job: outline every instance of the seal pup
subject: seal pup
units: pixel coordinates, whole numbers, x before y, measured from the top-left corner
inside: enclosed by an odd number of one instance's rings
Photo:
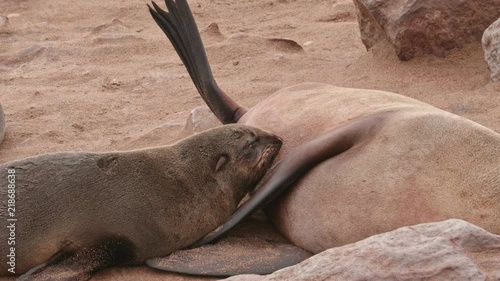
[[[500,134],[469,120],[401,95],[381,91],[345,88],[316,83],[309,83],[293,86],[280,90],[247,111],[235,102],[219,88],[213,77],[196,24],[185,0],[165,0],[169,12],[164,11],[155,4],[149,8],[154,20],[168,37],[187,69],[200,95],[222,123],[235,123],[251,125],[276,133],[285,140],[277,160],[295,161],[298,165],[274,174],[268,182],[283,183],[279,177],[286,177],[302,169],[311,169],[303,178],[297,179],[291,190],[280,196],[267,207],[266,212],[278,229],[293,243],[314,253],[333,247],[357,241],[372,235],[393,230],[402,226],[454,218],[464,219],[494,233],[500,233]],[[228,223],[240,218],[240,211],[250,209],[242,206]],[[360,138],[350,138],[358,131],[371,131]],[[333,154],[323,148],[342,146]],[[322,139],[320,146],[307,146],[317,139]],[[279,188],[279,184],[265,185],[261,188]],[[327,151],[319,157],[315,150]]]
[[[254,187],[270,166],[281,145],[281,141],[277,136],[249,126],[232,124],[205,131],[168,146],[121,152],[92,153],[74,152],[41,155],[11,162],[0,165],[0,178],[9,180],[9,187],[1,189],[0,218],[11,228],[0,232],[0,240],[5,241],[15,241],[8,247],[1,247],[0,255],[4,261],[0,263],[1,274],[18,273],[27,272],[19,280],[87,280],[92,273],[106,267],[142,264],[146,259],[168,255],[174,251],[188,246],[224,222],[231,214],[247,191]],[[10,266],[5,260],[9,255],[14,257]]]

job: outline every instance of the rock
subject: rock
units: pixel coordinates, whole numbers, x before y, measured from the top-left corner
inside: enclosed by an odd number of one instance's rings
[[[312,257],[297,265],[280,270],[268,276],[246,275],[235,276],[225,280],[377,280],[500,280],[500,236],[492,234],[474,225],[462,220],[452,219],[440,222],[421,224],[415,226],[403,227],[393,231],[373,236],[359,242],[327,250]]]
[[[446,56],[452,49],[461,47],[465,44],[471,42],[479,42],[484,31],[490,24],[500,17],[500,0],[414,0],[392,1],[368,0],[354,0],[357,10],[357,15],[363,44],[369,49],[382,40],[387,40],[394,48],[398,57],[405,61],[417,56],[425,54],[433,54],[437,56]]]
[[[199,106],[192,110],[189,115],[186,121],[186,125],[180,135],[181,138],[186,137],[205,130],[216,127],[221,125],[220,121],[216,117],[207,106]]]
[[[201,31],[201,34],[206,34],[210,36],[220,37],[224,37],[224,36],[220,31],[218,24],[214,22],[211,23]]]
[[[494,82],[500,80],[500,19],[499,19],[488,27],[484,33],[482,39],[482,43],[483,49],[485,53],[485,59],[491,74],[491,78]]]
[[[221,32],[217,23],[213,22],[212,21],[209,25],[204,28],[200,30],[200,33],[203,39],[203,40],[207,46],[218,43],[223,42],[226,38]]]
[[[189,113],[188,111],[181,111],[173,114],[169,114],[167,121],[155,127],[144,132],[141,131],[139,135],[134,135],[132,138],[124,139],[117,143],[113,144],[107,149],[112,149],[127,150],[147,147],[162,146],[175,142],[183,137],[178,136],[183,133],[183,129],[185,126],[185,121]]]

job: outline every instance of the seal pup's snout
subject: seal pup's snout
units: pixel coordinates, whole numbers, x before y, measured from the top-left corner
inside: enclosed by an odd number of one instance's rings
[[[271,134],[271,136],[269,139],[269,145],[267,149],[266,149],[264,153],[268,153],[272,155],[270,161],[273,162],[275,157],[277,156],[282,146],[283,142],[281,138],[273,134]]]
[[[264,173],[260,177],[270,168],[275,158],[278,154],[281,148],[283,142],[281,138],[276,135],[259,129],[255,129],[255,133],[259,135],[259,139],[255,141],[255,149],[259,151],[260,157],[257,164],[257,169],[261,170]]]
[[[283,142],[282,138],[272,133],[260,130],[263,132],[261,133],[263,136],[261,138],[264,144],[268,145],[269,147],[270,148],[274,150],[279,151],[283,143]]]
[[[278,150],[280,149],[283,143],[283,142],[282,138],[276,135],[272,134],[273,138],[272,137],[273,145],[276,146]]]
[[[266,146],[271,149],[280,150],[281,147],[283,142],[282,141],[280,138],[274,135],[270,135],[269,137],[264,140],[263,141]]]

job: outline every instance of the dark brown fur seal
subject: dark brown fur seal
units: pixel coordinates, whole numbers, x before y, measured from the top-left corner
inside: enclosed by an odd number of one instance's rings
[[[494,233],[500,233],[500,134],[471,121],[410,98],[382,91],[345,88],[316,83],[301,84],[280,90],[247,111],[222,92],[213,78],[198,30],[185,0],[166,0],[168,14],[153,3],[154,9],[149,8],[153,18],[165,33],[181,58],[200,94],[214,113],[222,123],[240,123],[262,128],[280,135],[285,142],[276,161],[281,161],[251,202],[254,206],[243,205],[226,224],[204,240],[201,244],[219,236],[232,225],[284,187],[293,185],[292,189],[275,200],[267,208],[267,214],[280,231],[293,243],[314,253],[333,247],[354,242],[372,235],[393,230],[402,226],[455,218],[464,219]]]
[[[0,231],[0,240],[7,243],[10,233],[15,232],[15,245],[0,248],[1,264],[1,275],[9,274],[9,268],[15,266],[15,274],[21,274],[32,268],[21,280],[86,280],[97,270],[111,266],[140,264],[149,258],[165,256],[177,250],[188,246],[221,224],[230,216],[245,193],[257,184],[271,164],[281,145],[280,138],[261,130],[242,125],[227,125],[206,131],[180,141],[175,145],[122,152],[90,153],[75,152],[42,155],[0,165],[0,176],[2,180],[13,179],[13,193],[6,188],[1,189],[0,221],[13,224],[12,231]],[[14,251],[15,263],[11,266],[5,260]],[[7,202],[8,194],[15,194],[11,202]]]

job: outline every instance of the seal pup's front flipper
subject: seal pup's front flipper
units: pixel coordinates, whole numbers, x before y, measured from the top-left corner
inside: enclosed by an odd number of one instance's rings
[[[164,11],[154,2],[152,2],[154,9],[148,5],[149,10],[154,20],[167,36],[181,59],[198,91],[211,110],[223,124],[232,123],[236,123],[239,119],[246,111],[222,91],[217,84],[214,78],[207,58],[202,40],[190,9],[186,0],[165,0],[168,12]]]
[[[294,265],[310,257],[312,254],[307,251],[295,246],[286,240],[269,222],[253,219],[249,219],[235,228],[227,238],[223,238],[215,244],[206,245],[198,248],[178,251],[167,257],[151,259],[146,262],[149,266],[160,270],[193,275],[214,276],[230,276],[242,274],[269,274],[282,268]]]
[[[19,277],[16,281],[24,281],[35,280],[40,281],[45,280],[49,281],[54,280],[88,280],[94,272],[106,267],[126,265],[133,261],[134,255],[134,247],[128,240],[120,238],[105,238],[91,246],[79,247],[69,243],[56,253],[46,262],[33,268]]]
[[[368,142],[382,124],[385,117],[392,112],[381,112],[368,116],[359,118],[341,127],[328,132],[298,147],[282,158],[280,162],[273,168],[266,175],[249,199],[238,207],[238,208],[226,222],[191,246],[193,248],[201,246],[211,242],[217,239],[226,233],[237,224],[254,211],[265,206],[273,200],[285,190],[291,186],[311,169],[322,162],[330,158],[345,152],[352,148],[362,144]]]

